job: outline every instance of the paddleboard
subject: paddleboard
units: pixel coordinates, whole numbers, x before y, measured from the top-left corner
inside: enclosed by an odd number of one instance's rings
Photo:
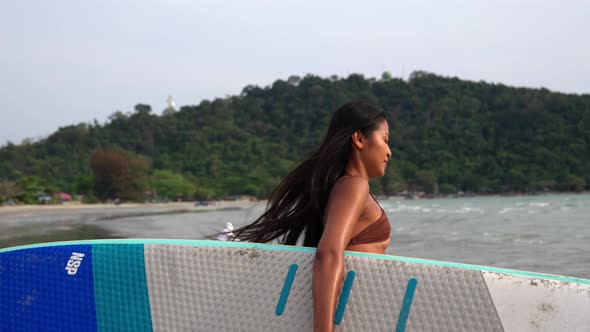
[[[313,331],[312,291],[312,268],[315,248],[237,242],[184,240],[126,239],[58,242],[0,249],[0,331]],[[504,269],[386,255],[346,252],[344,275],[334,320],[338,331],[590,331],[590,280]]]

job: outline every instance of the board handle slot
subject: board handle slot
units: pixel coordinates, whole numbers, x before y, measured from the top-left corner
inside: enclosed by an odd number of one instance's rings
[[[282,315],[284,312],[291,288],[297,272],[298,266],[297,264],[292,264],[289,268],[285,280],[276,308],[275,313],[278,316]]]
[[[342,321],[352,288],[356,274],[356,271],[349,271],[347,274],[341,294],[339,300],[334,320],[334,324],[339,325]]]

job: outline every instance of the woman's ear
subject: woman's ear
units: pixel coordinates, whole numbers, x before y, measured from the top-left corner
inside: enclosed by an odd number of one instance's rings
[[[360,131],[357,131],[353,133],[352,138],[353,143],[357,148],[361,149],[363,148],[364,138],[364,137]]]

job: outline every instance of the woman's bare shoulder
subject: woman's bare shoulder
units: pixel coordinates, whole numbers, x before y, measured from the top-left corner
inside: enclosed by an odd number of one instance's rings
[[[368,189],[369,187],[368,181],[364,178],[360,176],[355,176],[345,175],[336,180],[335,186],[338,185],[340,186],[353,187],[360,189]]]
[[[339,253],[344,251],[352,236],[354,227],[357,223],[359,218],[364,212],[367,206],[367,199],[369,195],[369,189],[368,180],[361,177],[351,176],[347,176],[338,179],[331,190],[324,218],[324,232],[318,246],[318,250],[335,250]]]
[[[368,197],[369,193],[369,184],[367,180],[359,176],[343,176],[336,181],[332,190],[331,196],[340,196],[343,194],[347,197],[361,200]]]

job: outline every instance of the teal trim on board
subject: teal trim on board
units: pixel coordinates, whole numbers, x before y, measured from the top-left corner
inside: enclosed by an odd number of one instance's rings
[[[0,249],[0,253],[24,249],[63,245],[82,244],[164,244],[180,245],[209,246],[250,249],[251,248],[286,251],[307,252],[311,253],[315,252],[316,248],[272,244],[203,240],[167,239],[111,239],[107,240],[92,240],[70,241],[57,242],[36,244]],[[464,269],[509,274],[534,278],[538,278],[590,285],[590,280],[586,279],[556,275],[493,267],[466,264],[442,261],[413,258],[398,256],[374,254],[358,252],[346,251],[344,255],[351,256],[390,260],[404,262]]]
[[[131,244],[123,246],[113,243],[93,243],[92,247],[94,280],[94,288],[98,331],[152,331],[151,316],[145,268],[143,244]]]

